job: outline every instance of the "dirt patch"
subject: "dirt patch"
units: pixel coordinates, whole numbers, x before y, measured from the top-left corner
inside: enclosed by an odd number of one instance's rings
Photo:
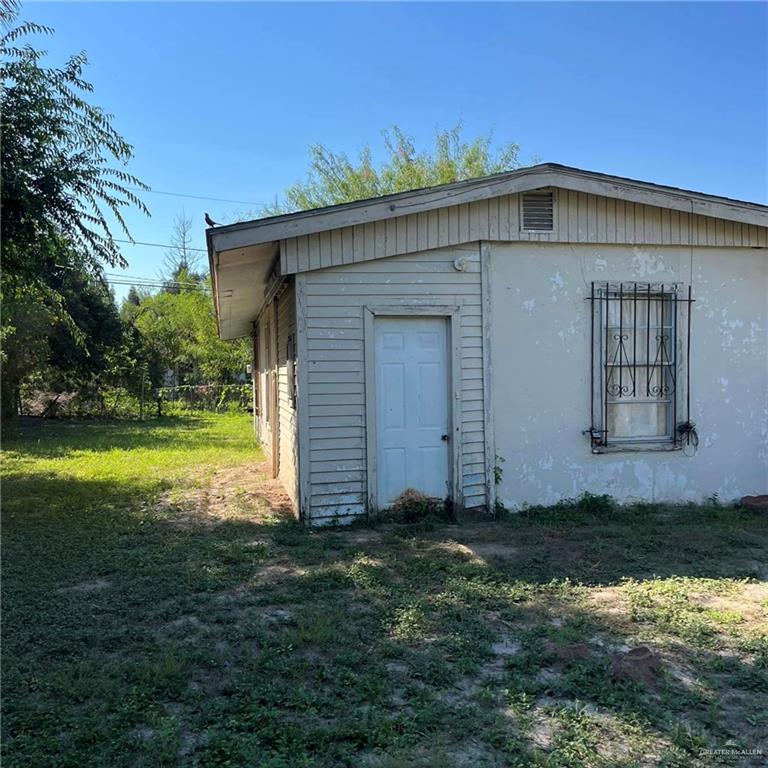
[[[404,676],[410,674],[410,667],[405,662],[399,661],[389,661],[384,664],[386,670],[389,675],[398,676]]]
[[[308,570],[294,565],[280,564],[272,564],[260,567],[254,571],[254,584],[263,583],[278,584],[305,575]]]
[[[189,628],[200,629],[205,625],[194,615],[184,615],[168,623],[167,627],[171,629],[191,629]]]
[[[188,731],[182,731],[180,739],[181,743],[178,752],[178,756],[182,758],[190,756],[199,748],[205,745],[209,739],[208,733],[204,732],[199,734]]]
[[[478,557],[486,560],[501,559],[499,560],[512,559],[519,556],[520,552],[519,547],[499,542],[476,542],[468,544],[469,549]]]
[[[138,728],[133,731],[132,735],[137,741],[146,742],[152,741],[156,737],[156,732],[154,729],[147,727],[141,727],[143,728]]]
[[[347,531],[343,530],[339,531],[346,541],[354,545],[361,545],[379,542],[384,538],[381,532],[375,530],[361,529],[354,529]]]
[[[466,555],[470,561],[480,564],[486,564],[490,561],[498,560],[502,561],[517,558],[522,554],[518,545],[500,539],[500,534],[504,531],[497,526],[481,523],[458,526],[444,526],[443,531],[443,536],[448,532],[451,538],[447,540],[443,539],[438,545],[442,547]]]
[[[708,595],[697,598],[697,602],[703,607],[723,612],[737,613],[745,623],[760,623],[768,619],[768,583],[746,583],[735,593],[724,595]]]
[[[500,766],[504,764],[501,760],[497,758],[487,745],[473,741],[469,741],[447,750],[447,755],[457,768],[473,768],[478,765],[495,766]]]
[[[660,657],[645,646],[641,646],[625,653],[615,654],[612,661],[611,670],[614,677],[621,679],[631,679],[643,682],[649,685],[654,683],[662,666]]]
[[[503,636],[500,640],[492,645],[493,654],[499,657],[511,657],[519,654],[521,647],[519,642],[508,636]]]
[[[201,525],[215,525],[234,520],[247,520],[257,522],[275,518],[290,519],[295,517],[292,501],[278,480],[270,477],[271,472],[265,462],[243,464],[216,470],[200,487],[165,493],[158,505],[158,510],[168,515],[172,522],[182,527],[191,527]],[[271,543],[267,537],[245,544],[250,547],[267,546]],[[205,475],[205,470],[201,470],[201,475]]]
[[[274,623],[283,623],[290,622],[293,618],[293,612],[287,608],[276,606],[267,606],[259,609],[260,614],[267,622]]]
[[[575,643],[563,644],[547,641],[544,645],[544,650],[548,655],[553,656],[560,662],[567,664],[576,661],[585,660],[591,657],[591,650],[585,643]]]
[[[614,627],[622,627],[628,625],[629,609],[629,604],[626,596],[620,588],[616,587],[591,588],[588,597],[589,605]]]
[[[454,555],[460,555],[464,557],[470,562],[478,564],[484,564],[485,562],[481,557],[477,556],[473,550],[468,546],[457,541],[449,540],[437,542],[434,546],[435,549]]]
[[[84,581],[72,586],[61,588],[58,592],[94,593],[100,592],[111,587],[111,584],[109,580],[105,578],[97,578],[90,580]]]
[[[559,726],[556,720],[543,712],[538,711],[534,714],[531,727],[530,736],[532,743],[541,750],[549,750],[552,748]]]

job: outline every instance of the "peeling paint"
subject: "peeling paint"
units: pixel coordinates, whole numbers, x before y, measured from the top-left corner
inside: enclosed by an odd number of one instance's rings
[[[514,286],[520,302],[492,302],[492,350],[495,402],[495,449],[509,461],[499,493],[500,500],[513,507],[529,504],[547,504],[585,492],[609,494],[619,501],[700,501],[716,492],[723,501],[750,493],[768,493],[768,307],[766,303],[768,249],[694,248],[692,272],[690,247],[542,245],[500,244],[493,246],[504,256],[492,259],[491,287]],[[699,451],[691,458],[678,451],[628,452],[594,455],[582,431],[589,426],[589,321],[586,301],[591,280],[677,282],[685,285],[693,273],[695,305],[692,329],[692,416],[700,435]],[[535,331],[527,319],[536,310]]]

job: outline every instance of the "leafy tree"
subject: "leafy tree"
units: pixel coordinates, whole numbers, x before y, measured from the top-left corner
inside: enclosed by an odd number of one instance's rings
[[[233,343],[221,341],[218,337],[209,281],[200,280],[185,270],[180,270],[179,281],[188,286],[177,292],[162,290],[154,294],[139,295],[140,299],[138,305],[125,300],[122,309],[123,318],[140,332],[152,373],[152,382],[155,386],[162,385],[165,372],[173,370],[175,379],[181,384],[228,383],[245,370],[249,355],[247,343],[243,341]]]
[[[463,128],[460,122],[453,129],[436,131],[434,146],[426,151],[417,151],[413,139],[396,126],[383,132],[385,159],[379,164],[374,163],[370,146],[365,146],[356,159],[351,159],[346,153],[333,151],[320,144],[310,146],[311,161],[307,179],[286,189],[283,201],[277,200],[265,209],[265,214],[272,215],[342,203],[410,190],[506,171],[519,167],[519,145],[510,142],[495,150],[491,133],[482,134],[471,140],[463,138]]]
[[[70,372],[73,361],[88,362],[83,373],[90,374],[105,358],[95,354],[88,334],[100,328],[105,313],[115,315],[99,278],[103,264],[126,266],[112,231],[115,226],[129,238],[123,215],[129,206],[148,212],[133,190],[148,188],[123,168],[132,156],[132,147],[111,127],[111,116],[85,99],[93,87],[82,77],[87,58],[82,52],[71,57],[62,67],[48,67],[42,62],[46,53],[21,42],[27,34],[53,34],[51,29],[31,22],[8,28],[18,6],[11,1],[2,7],[4,32],[0,38],[0,78],[2,82],[2,141],[0,145],[2,269],[2,400],[4,413],[12,411],[21,381],[66,360]],[[79,295],[73,282],[87,293],[89,304]]]
[[[125,166],[132,157],[132,148],[111,126],[112,116],[87,102],[84,96],[94,89],[82,76],[88,58],[83,51],[73,56],[61,67],[45,67],[42,62],[45,52],[16,42],[26,34],[53,34],[51,28],[31,23],[24,23],[0,36],[0,76],[3,85],[2,108],[2,144],[0,151],[2,166],[2,238],[4,246],[4,267],[16,274],[35,274],[41,255],[38,248],[30,254],[29,248],[47,240],[66,239],[92,269],[99,269],[102,264],[126,266],[107,218],[111,216],[125,235],[130,238],[123,215],[125,209],[133,206],[148,214],[146,207],[131,188],[148,189],[138,179],[110,162]]]

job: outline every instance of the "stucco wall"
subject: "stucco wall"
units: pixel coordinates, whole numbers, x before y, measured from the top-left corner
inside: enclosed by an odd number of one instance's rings
[[[505,458],[503,481],[498,488],[498,498],[512,509],[526,503],[551,503],[586,492],[608,493],[620,500],[700,500],[715,493],[725,501],[748,493],[768,493],[768,251],[764,248],[488,243],[491,302],[491,348],[495,452]],[[691,376],[692,414],[701,438],[697,455],[688,458],[682,452],[593,454],[587,437],[582,434],[590,420],[590,308],[586,298],[591,280],[692,282],[694,299]]]

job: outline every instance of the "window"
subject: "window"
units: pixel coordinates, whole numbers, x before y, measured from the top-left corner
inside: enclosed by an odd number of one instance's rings
[[[287,339],[286,360],[287,385],[288,389],[288,396],[291,406],[295,411],[297,400],[296,365],[296,346],[294,334],[289,334]]]
[[[687,363],[690,341],[690,287],[686,298],[677,284],[630,283],[592,283],[590,298],[592,309],[591,345],[592,349],[592,423],[589,432],[594,450],[678,447],[690,423],[688,398]],[[684,389],[686,422],[681,424],[678,418]]]
[[[545,189],[522,193],[521,199],[521,230],[526,231],[551,232],[554,227],[554,191]]]

